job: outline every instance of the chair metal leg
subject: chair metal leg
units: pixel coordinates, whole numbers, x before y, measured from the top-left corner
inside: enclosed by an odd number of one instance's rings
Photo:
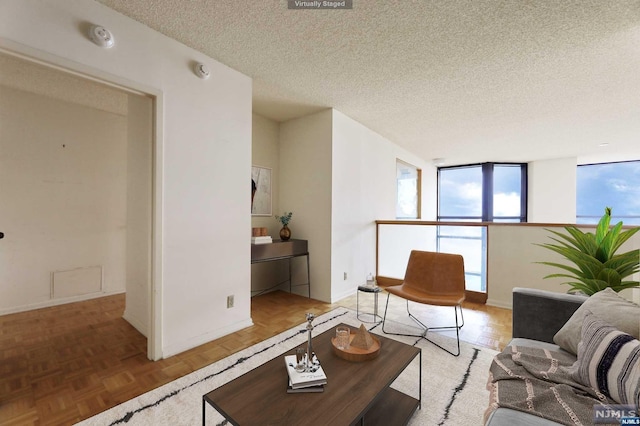
[[[459,356],[460,352],[460,345],[459,330],[464,326],[464,319],[461,305],[458,305],[454,306],[455,322],[455,326],[428,327],[410,312],[409,307],[408,300],[406,300],[407,306],[407,310],[409,317],[415,321],[420,326],[426,330],[421,335],[410,334],[406,334],[389,332],[385,330],[386,317],[390,295],[392,293],[387,293],[387,301],[385,307],[385,311],[382,324],[382,331],[387,334],[411,337],[417,337],[422,338],[448,353],[454,356]],[[455,329],[456,330],[457,352],[450,351],[439,344],[426,337],[428,330],[449,329]],[[460,315],[462,324],[458,324],[458,306],[460,307]]]
[[[451,329],[455,328],[459,329],[464,326],[464,322],[463,313],[461,305],[458,305],[454,306],[454,312],[456,315],[456,325],[454,326],[429,327],[424,324],[416,317],[410,312],[409,307],[408,299],[406,302],[407,306],[407,311],[410,318],[411,318],[421,326],[426,329],[434,330],[439,329]],[[460,307],[460,315],[462,324],[458,325],[457,310],[458,306]]]

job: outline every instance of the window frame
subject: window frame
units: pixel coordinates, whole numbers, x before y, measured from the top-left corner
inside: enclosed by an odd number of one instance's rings
[[[500,222],[506,219],[517,219],[519,223],[526,223],[528,220],[528,163],[496,162],[486,162],[452,166],[438,167],[437,172],[437,221],[465,221],[496,222],[495,218]],[[471,167],[480,167],[482,176],[482,200],[481,216],[444,216],[440,214],[441,170],[447,170],[465,168]],[[495,217],[493,209],[494,187],[494,172],[496,166],[520,166],[520,216],[505,216]]]
[[[406,161],[396,158],[396,220],[421,220],[422,204],[422,170],[416,166]],[[398,169],[400,164],[413,169],[416,171],[416,192],[417,190],[416,199],[416,217],[398,217],[397,213],[398,211],[399,198],[398,183],[398,177],[397,179]]]

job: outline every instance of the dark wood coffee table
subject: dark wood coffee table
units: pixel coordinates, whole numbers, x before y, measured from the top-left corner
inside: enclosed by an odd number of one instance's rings
[[[362,362],[350,362],[337,357],[333,352],[331,339],[335,334],[335,327],[312,338],[313,349],[321,362],[328,379],[323,393],[300,393],[290,394],[286,392],[288,380],[284,359],[284,354],[294,354],[293,349],[278,356],[264,364],[203,396],[203,426],[205,422],[205,404],[210,404],[233,425],[365,425],[405,425],[421,404],[421,349],[381,336],[377,336],[381,343],[381,349],[378,358]],[[416,357],[419,357],[418,399],[391,388],[391,384]]]

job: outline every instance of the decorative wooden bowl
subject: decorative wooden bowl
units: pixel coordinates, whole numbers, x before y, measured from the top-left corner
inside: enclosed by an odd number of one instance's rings
[[[358,362],[370,360],[376,358],[379,354],[381,346],[379,339],[372,335],[371,336],[373,340],[373,344],[370,348],[366,349],[350,346],[345,349],[339,349],[336,344],[336,339],[334,336],[331,340],[334,353],[339,357],[348,361]],[[356,334],[352,333],[350,335],[350,341],[352,341]]]

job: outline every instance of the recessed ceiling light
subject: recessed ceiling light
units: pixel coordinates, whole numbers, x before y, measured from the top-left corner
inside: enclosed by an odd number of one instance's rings
[[[609,145],[609,143],[607,142],[602,142],[604,143],[600,143],[599,146],[601,147],[605,147]]]

